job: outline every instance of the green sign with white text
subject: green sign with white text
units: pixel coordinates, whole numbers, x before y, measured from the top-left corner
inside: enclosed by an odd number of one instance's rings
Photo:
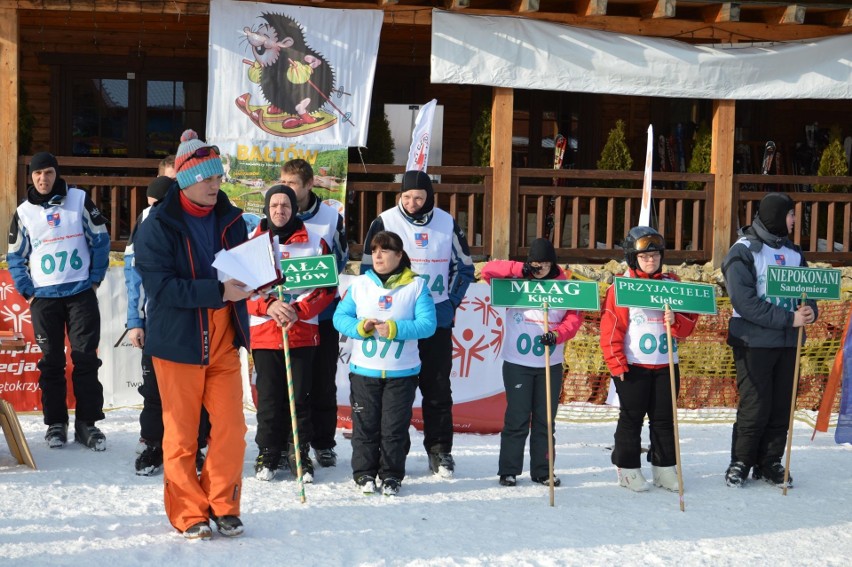
[[[323,255],[319,256],[289,258],[281,260],[281,271],[286,279],[282,286],[284,290],[292,290],[312,288],[338,286],[338,272],[334,255]]]
[[[600,309],[600,300],[597,283],[572,280],[557,280],[491,279],[491,305],[498,307],[531,308],[541,308],[546,302],[549,309],[594,310]]]
[[[669,305],[672,311],[715,315],[717,311],[714,286],[707,284],[687,283],[671,281],[621,277],[615,277],[613,282],[616,305],[622,307],[632,307],[650,309],[665,309],[665,305]]]
[[[808,299],[839,300],[841,291],[841,270],[833,269],[794,267],[772,265],[767,268],[766,295],[770,297],[778,297],[799,298],[805,293]]]

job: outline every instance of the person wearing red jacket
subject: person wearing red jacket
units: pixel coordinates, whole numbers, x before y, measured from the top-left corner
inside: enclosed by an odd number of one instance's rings
[[[619,485],[637,492],[647,491],[650,487],[641,471],[641,434],[645,415],[649,418],[650,448],[647,459],[651,462],[654,485],[673,491],[679,491],[676,462],[666,322],[670,324],[673,337],[675,383],[679,390],[679,371],[676,339],[684,339],[693,332],[698,315],[650,309],[619,307],[615,304],[614,287],[610,287],[607,292],[600,322],[600,343],[604,359],[612,375],[620,402],[620,410],[611,461],[618,469]],[[677,275],[661,272],[665,243],[663,238],[654,228],[639,226],[630,230],[623,244],[628,270],[625,277],[678,281]]]
[[[300,448],[304,483],[313,482],[313,468],[309,453],[311,437],[310,390],[313,361],[319,341],[318,315],[334,300],[334,288],[315,288],[285,293],[282,301],[276,293],[254,297],[247,302],[251,328],[251,348],[256,371],[257,405],[257,431],[255,440],[260,450],[255,464],[256,479],[267,481],[273,479],[278,468],[289,468],[296,475],[295,456],[283,344],[282,327],[287,327],[290,361],[300,442]],[[277,238],[284,258],[303,257],[329,254],[329,247],[319,235],[308,231],[297,215],[298,209],[295,192],[286,185],[275,185],[268,190],[265,197],[264,217],[255,231],[255,235],[268,231]]]
[[[542,309],[508,308],[504,320],[504,338],[501,356],[504,361],[502,370],[507,402],[501,439],[498,469],[499,483],[504,486],[516,486],[518,474],[522,473],[526,440],[530,435],[530,475],[532,481],[541,484],[549,484],[547,414],[548,406],[553,420],[557,412],[562,372],[563,348],[555,348],[575,336],[582,323],[582,315],[576,310],[550,309],[547,316],[549,332],[544,332],[544,318]],[[496,260],[486,263],[481,272],[482,278],[488,283],[494,278],[551,279],[567,280],[565,272],[557,265],[555,251],[551,242],[540,237],[533,242],[526,262]],[[550,373],[556,385],[551,387],[551,398],[548,405],[546,391],[545,348],[551,350]],[[554,485],[559,486],[562,482],[554,475]]]

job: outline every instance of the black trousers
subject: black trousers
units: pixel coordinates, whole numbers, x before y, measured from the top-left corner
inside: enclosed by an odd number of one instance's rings
[[[142,383],[138,388],[138,392],[143,396],[143,407],[140,413],[140,436],[151,444],[161,445],[164,431],[162,403],[154,367],[150,355],[143,354],[141,362],[142,372]],[[208,411],[202,406],[199,426],[198,447],[203,448],[207,446],[207,442],[210,432],[210,423]]]
[[[58,298],[33,298],[30,309],[35,338],[43,353],[38,365],[40,372],[39,384],[42,391],[42,402],[45,425],[68,422],[65,342],[66,332],[71,349],[73,393],[76,399],[76,420],[93,423],[104,418],[103,407],[103,388],[98,379],[98,369],[102,363],[96,354],[100,337],[100,314],[95,290],[90,289],[73,296]]]
[[[450,377],[452,369],[452,329],[439,327],[431,337],[418,341],[421,366],[419,378],[419,386],[422,396],[422,405],[424,444],[426,451],[432,453],[448,453],[452,451],[453,438],[452,395]]]
[[[635,469],[641,467],[641,433],[645,416],[649,418],[650,448],[647,460],[657,467],[676,466],[676,459],[670,374],[668,366],[656,369],[651,369],[630,365],[623,381],[616,379],[614,381],[620,404],[619,418],[614,437],[615,443],[610,461],[619,468]],[[679,365],[674,365],[676,389],[679,393]]]
[[[252,352],[256,371],[257,407],[257,430],[255,440],[259,448],[266,448],[279,451],[287,448],[294,442],[292,430],[286,367],[283,350],[255,349]],[[309,346],[289,349],[298,431],[301,449],[307,448],[312,440],[311,409],[310,403],[312,370],[316,347]]]
[[[355,481],[364,474],[371,477],[404,479],[405,475],[405,461],[410,448],[410,438],[409,429],[417,386],[417,376],[381,379],[350,373],[350,399],[353,423],[351,464]]]
[[[733,347],[733,354],[737,375],[737,386],[739,397],[737,414],[732,433],[731,461],[742,461],[749,467],[766,463],[780,462],[786,446],[791,404],[796,348],[753,348]]]
[[[503,380],[506,392],[507,404],[501,438],[498,471],[498,475],[518,475],[523,471],[524,450],[528,433],[530,437],[530,477],[536,478],[549,476],[548,457],[546,375],[546,368],[534,368],[503,361]],[[561,388],[562,364],[555,364],[550,367],[551,381],[551,393],[550,406],[551,420],[555,419]]]
[[[336,381],[337,365],[339,354],[339,335],[333,325],[333,321],[329,319],[324,321],[319,321],[319,329],[320,343],[316,351],[313,370],[313,380],[311,388],[311,411],[313,430],[312,446],[316,449],[330,449],[336,445],[335,436],[337,425],[337,392]]]

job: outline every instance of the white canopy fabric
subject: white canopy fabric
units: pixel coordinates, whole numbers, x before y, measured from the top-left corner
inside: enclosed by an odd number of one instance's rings
[[[759,46],[723,48],[691,45],[679,41],[598,31],[515,17],[479,16],[434,10],[432,19],[431,82],[437,83],[488,85],[498,87],[662,97],[751,100],[764,99],[852,99],[852,35]]]

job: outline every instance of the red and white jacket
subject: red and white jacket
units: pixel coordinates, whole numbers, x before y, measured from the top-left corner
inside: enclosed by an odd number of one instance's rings
[[[659,352],[644,353],[630,349],[626,342],[632,325],[637,326],[631,320],[631,308],[615,306],[614,285],[607,290],[600,322],[600,343],[604,360],[613,376],[620,376],[628,371],[628,364],[648,368],[664,368],[668,363],[658,363],[662,358]],[[673,338],[684,339],[692,333],[698,318],[697,314],[675,312],[675,321],[671,328]],[[629,268],[626,276],[634,278],[680,281],[674,273],[658,273],[653,276]],[[663,337],[666,329],[662,323],[662,310],[638,310],[647,313],[659,314],[654,321],[645,321],[644,324],[650,328],[654,326],[661,327]],[[657,341],[660,333],[655,333]],[[635,359],[629,361],[629,356]]]
[[[318,316],[334,299],[336,287],[299,290],[284,296],[289,298],[300,319],[288,330],[288,340],[290,348],[295,348],[319,345]],[[251,348],[279,350],[283,348],[282,328],[267,314],[267,308],[279,298],[275,290],[266,298],[257,296],[246,301],[250,318]],[[303,227],[293,233],[289,239],[281,245],[281,250],[290,254],[290,257],[311,256],[329,254],[330,250],[325,241],[317,235],[310,233]],[[263,231],[259,225],[253,236]]]

